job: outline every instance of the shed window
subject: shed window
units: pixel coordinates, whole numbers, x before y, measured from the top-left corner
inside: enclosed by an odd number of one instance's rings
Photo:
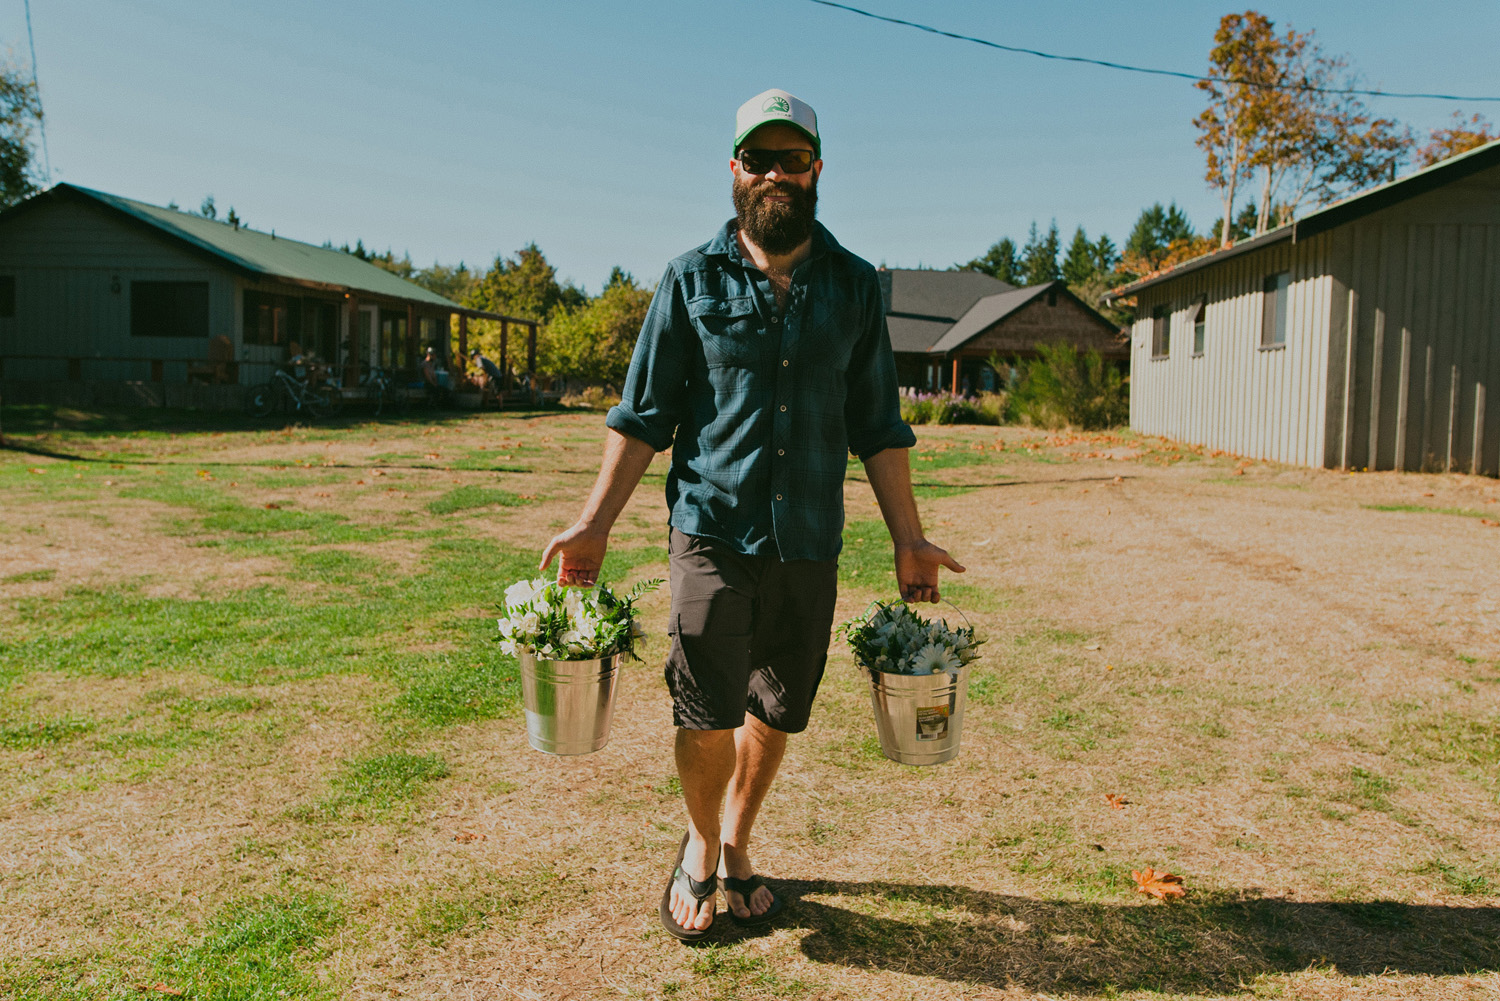
[[[1153,358],[1164,358],[1170,355],[1170,339],[1171,311],[1169,306],[1165,305],[1155,306],[1152,312],[1152,345],[1151,354]]]
[[[131,335],[138,337],[209,337],[209,285],[205,282],[132,281],[130,292],[130,313]]]
[[[1261,347],[1273,347],[1282,346],[1286,344],[1288,292],[1290,280],[1289,272],[1283,271],[1265,276],[1263,284],[1263,301]]]
[[[1206,300],[1200,299],[1193,304],[1192,311],[1193,335],[1193,352],[1194,356],[1200,356],[1204,353],[1206,336]]]

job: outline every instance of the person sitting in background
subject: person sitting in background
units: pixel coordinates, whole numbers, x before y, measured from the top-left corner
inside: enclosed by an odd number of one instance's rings
[[[446,405],[449,397],[446,370],[439,367],[435,348],[428,346],[421,368],[424,387],[429,403],[436,405]]]
[[[482,354],[481,350],[477,348],[471,352],[471,362],[479,367],[483,376],[483,387],[491,396],[498,396],[503,387],[503,374],[495,363]]]

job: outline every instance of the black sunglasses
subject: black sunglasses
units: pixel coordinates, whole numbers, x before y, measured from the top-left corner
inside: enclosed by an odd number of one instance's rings
[[[811,168],[814,158],[813,151],[805,149],[782,149],[778,150],[745,148],[740,150],[737,158],[743,170],[756,175],[768,173],[776,166],[784,174],[799,174],[808,172]]]

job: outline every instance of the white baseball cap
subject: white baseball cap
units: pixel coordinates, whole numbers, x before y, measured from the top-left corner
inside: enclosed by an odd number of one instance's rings
[[[773,123],[788,125],[804,133],[812,143],[815,158],[821,158],[821,146],[818,130],[816,113],[807,103],[783,90],[772,88],[754,97],[739,107],[736,116],[734,151],[738,152],[740,146],[751,132],[762,125]]]

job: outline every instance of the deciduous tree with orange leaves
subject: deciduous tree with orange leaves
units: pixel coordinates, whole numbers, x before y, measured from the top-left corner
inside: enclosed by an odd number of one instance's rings
[[[1224,215],[1219,229],[1226,245],[1241,184],[1260,180],[1256,234],[1291,220],[1302,207],[1323,204],[1384,178],[1411,152],[1411,133],[1394,120],[1375,116],[1353,90],[1358,80],[1345,58],[1324,54],[1311,31],[1277,33],[1274,23],[1254,10],[1222,17],[1209,58],[1210,76],[1196,85],[1210,96],[1209,106],[1194,121],[1200,132],[1197,142],[1207,155],[1206,180],[1220,192]]]
[[[1416,158],[1418,167],[1425,167],[1468,151],[1500,137],[1500,133],[1480,114],[1476,113],[1466,120],[1460,112],[1454,112],[1452,125],[1446,128],[1432,130],[1429,142],[1417,151]]]

